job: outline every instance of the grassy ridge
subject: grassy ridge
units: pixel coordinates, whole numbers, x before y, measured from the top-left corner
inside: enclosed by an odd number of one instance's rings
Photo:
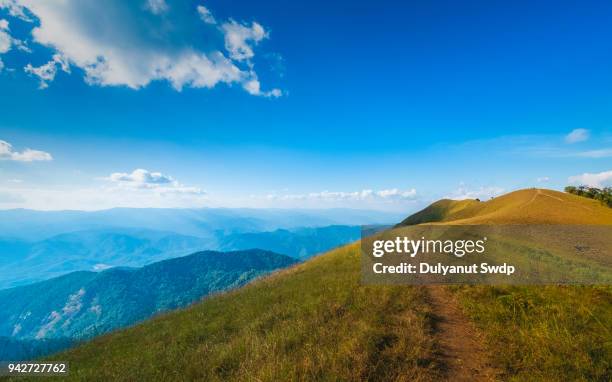
[[[521,381],[610,381],[612,370],[612,286],[486,286],[451,286],[459,298],[466,313],[482,330],[485,335],[495,366],[502,370],[504,380]],[[610,253],[581,253],[582,258],[576,256],[573,244],[580,242],[581,228],[553,227],[557,224],[572,225],[612,225],[612,211],[597,201],[551,190],[529,189],[509,193],[486,202],[442,200],[405,220],[402,225],[425,223],[457,225],[466,224],[549,224],[552,230],[539,237],[537,245],[553,251],[561,256],[553,259],[563,265],[568,261],[595,261],[594,265],[610,263]],[[591,237],[590,240],[601,241],[596,247],[605,249],[611,238]],[[573,248],[571,257],[562,254]],[[602,229],[603,236],[608,230]]]
[[[609,381],[612,374],[612,289],[608,286],[546,286],[512,287],[471,286],[467,287],[452,287],[459,297],[466,312],[485,333],[494,363],[504,371],[507,380],[518,381]]]
[[[420,224],[432,222],[438,222],[450,220],[460,212],[469,207],[474,206],[479,204],[479,201],[467,199],[465,200],[457,200],[443,199],[433,203],[424,209],[410,216],[400,223],[399,226],[403,226]]]
[[[52,358],[58,360],[69,360],[71,367],[70,379],[103,380],[269,380],[435,380],[429,317],[424,289],[399,287],[368,287],[359,285],[359,247],[352,245],[332,252],[238,290],[211,298],[190,308],[161,316],[138,326],[96,339],[80,347]]]
[[[427,223],[452,224],[470,224],[474,225],[493,224],[552,224],[575,225],[612,225],[612,209],[607,208],[597,201],[566,193],[543,189],[525,189],[503,195],[484,202],[469,200],[456,201],[452,200],[441,200],[420,211],[403,221],[400,225],[409,225]]]

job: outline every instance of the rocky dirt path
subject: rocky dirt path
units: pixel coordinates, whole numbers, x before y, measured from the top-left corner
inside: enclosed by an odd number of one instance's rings
[[[437,346],[437,355],[439,363],[443,366],[442,373],[448,381],[498,381],[498,371],[490,365],[488,354],[483,344],[482,336],[469,319],[463,314],[458,303],[452,293],[445,286],[431,286],[427,289],[434,319],[434,336]]]

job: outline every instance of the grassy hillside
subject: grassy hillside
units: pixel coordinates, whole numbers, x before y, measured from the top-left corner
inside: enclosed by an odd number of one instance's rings
[[[241,380],[384,380],[436,380],[437,376],[425,290],[400,287],[367,287],[359,285],[359,247],[351,245],[256,282],[239,290],[220,295],[186,309],[164,315],[132,328],[98,338],[80,347],[58,355],[53,359],[70,361],[72,379],[101,380]]]
[[[609,381],[612,374],[612,331],[610,325],[612,321],[612,286],[568,286],[460,286],[450,287],[461,303],[468,317],[472,319],[485,335],[486,343],[490,353],[492,363],[503,371],[502,380],[519,381]]]
[[[461,211],[469,207],[477,205],[481,203],[476,200],[467,199],[465,200],[457,200],[443,199],[433,203],[422,210],[410,216],[401,222],[399,226],[422,224],[423,223],[440,222],[453,220],[454,216]]]
[[[354,244],[336,250],[232,292],[208,299],[187,309],[163,315],[135,327],[98,338],[80,347],[52,358],[71,362],[71,380],[192,380],[386,380],[431,381],[449,377],[437,324],[445,319],[432,303],[432,289],[428,287],[384,286],[365,286],[360,284],[360,248]],[[553,381],[576,380],[608,381],[612,371],[612,335],[609,324],[612,320],[612,288],[608,286],[533,286],[527,287],[454,286],[445,288],[450,298],[459,302],[464,314],[477,326],[499,379],[517,381]],[[522,190],[488,201],[444,202],[408,222],[513,223],[535,222],[543,224],[612,224],[608,209],[587,199],[546,190]]]
[[[465,312],[483,332],[494,364],[503,371],[500,379],[517,381],[532,380],[536,381],[569,380],[609,381],[612,374],[612,331],[609,326],[612,321],[612,288],[608,285],[593,286],[457,286],[449,288],[461,303]],[[458,225],[463,224],[483,225],[488,224],[531,224],[612,225],[612,211],[597,201],[570,194],[541,189],[527,189],[510,193],[485,202],[441,200],[405,220],[401,225],[425,223]],[[565,234],[554,235],[554,227],[548,236],[540,238],[540,242],[555,250],[566,249],[574,239],[564,230],[556,230]],[[610,264],[611,252],[598,254],[597,262]]]
[[[531,224],[602,225],[612,225],[612,209],[607,208],[597,201],[566,193],[543,189],[525,189],[506,194],[487,201],[465,200],[461,201],[443,200],[437,202],[403,221],[400,225],[409,225],[434,222],[453,224]]]

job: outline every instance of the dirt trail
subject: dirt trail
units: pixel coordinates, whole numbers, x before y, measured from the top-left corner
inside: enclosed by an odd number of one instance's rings
[[[431,286],[427,288],[435,322],[434,327],[435,340],[438,345],[437,354],[440,362],[443,366],[443,374],[448,381],[496,381],[499,373],[489,364],[488,355],[484,347],[481,335],[476,329],[470,320],[464,315],[452,293],[444,286]]]

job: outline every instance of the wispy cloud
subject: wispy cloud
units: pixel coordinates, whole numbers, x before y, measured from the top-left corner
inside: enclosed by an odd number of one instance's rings
[[[612,186],[612,170],[596,173],[585,173],[578,175],[569,177],[568,182],[572,184],[583,185],[594,187],[605,187]]]
[[[27,148],[22,151],[15,151],[12,145],[6,141],[0,140],[0,160],[6,160],[23,162],[44,161],[49,161],[54,158],[48,153],[43,151]]]
[[[605,149],[589,150],[585,151],[581,151],[570,154],[570,156],[582,157],[589,158],[603,158],[612,157],[612,148],[607,148]]]
[[[161,194],[173,193],[203,195],[207,193],[198,187],[189,187],[182,184],[170,176],[157,172],[153,172],[143,169],[136,169],[129,173],[119,173],[121,172],[112,173],[107,179],[111,182],[121,187],[135,189],[153,190]]]
[[[167,11],[169,7],[165,0],[147,0],[146,7],[149,10],[154,14],[159,14],[163,13]]]
[[[44,89],[48,87],[48,84],[54,80],[57,74],[58,68],[66,73],[70,73],[70,68],[67,60],[63,56],[59,54],[55,54],[50,61],[43,65],[34,68],[31,64],[27,64],[24,68],[25,72],[33,75],[39,78],[40,82],[39,87],[40,89]]]
[[[474,188],[469,187],[464,184],[460,184],[458,188],[454,190],[450,193],[443,197],[446,199],[460,200],[469,199],[487,199],[503,194],[505,190],[503,188],[495,186],[491,186]]]
[[[528,155],[537,157],[556,158],[588,158],[595,159],[612,157],[612,148],[606,148],[608,147],[593,149],[581,150],[571,149],[567,147],[561,147],[550,144],[546,145],[542,144],[543,145],[527,145],[515,148],[514,152],[521,155]]]
[[[379,200],[385,200],[389,201],[394,200],[414,200],[417,195],[416,189],[402,190],[395,188],[391,189],[386,189],[375,191],[370,189],[366,189],[359,191],[348,192],[334,191],[326,191],[301,194],[271,194],[267,195],[267,198],[273,200],[307,200],[330,201],[356,201]]]
[[[589,130],[581,128],[580,128],[572,130],[569,134],[568,133],[565,137],[565,142],[571,144],[588,140],[590,136],[590,134]]]
[[[196,9],[197,9],[199,15],[203,22],[204,22],[208,24],[215,24],[217,23],[215,18],[212,14],[210,10],[206,7],[202,5],[198,5]]]
[[[4,19],[0,19],[0,72],[4,69],[4,63],[1,58],[1,54],[2,55],[10,51],[14,46],[20,50],[27,52],[30,50],[27,47],[24,42],[11,36],[10,31],[9,24],[8,20]],[[0,0],[0,9],[2,5],[1,0]]]

